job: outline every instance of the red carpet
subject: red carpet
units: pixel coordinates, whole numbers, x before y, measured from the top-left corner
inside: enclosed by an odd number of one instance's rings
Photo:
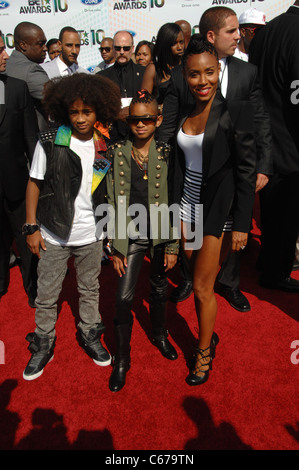
[[[74,274],[72,266],[64,284],[61,300],[54,360],[46,367],[42,376],[33,382],[23,381],[22,372],[30,356],[25,339],[26,334],[34,330],[34,310],[29,307],[21,285],[21,278],[18,266],[12,269],[9,290],[0,302],[1,319],[0,340],[5,349],[5,357],[0,362],[0,450],[42,449],[71,450],[81,449],[102,450],[275,450],[299,450],[299,414],[298,391],[299,355],[291,346],[292,342],[299,339],[298,295],[267,290],[259,287],[255,265],[259,247],[259,233],[254,223],[253,236],[242,260],[242,290],[249,298],[252,308],[250,313],[238,313],[222,298],[218,296],[218,315],[216,327],[220,340],[209,381],[200,387],[190,387],[184,382],[188,372],[186,361],[192,354],[196,336],[196,321],[192,297],[177,306],[169,303],[169,325],[170,339],[178,350],[179,358],[172,362],[163,358],[149,340],[150,327],[147,302],[148,286],[146,279],[148,261],[144,265],[144,272],[139,284],[134,310],[135,316],[132,338],[132,363],[125,388],[116,394],[110,392],[108,386],[111,367],[102,368],[95,365],[79,346],[76,339],[76,325],[78,321],[77,294],[72,285]],[[104,266],[101,276],[101,310],[107,329],[104,339],[109,350],[114,354],[114,339],[112,325],[116,276],[111,265]],[[176,284],[178,271],[174,270],[170,278],[170,289]],[[299,279],[299,271],[292,275]]]

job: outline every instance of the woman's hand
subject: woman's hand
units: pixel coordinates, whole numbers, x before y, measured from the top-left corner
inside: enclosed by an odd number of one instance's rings
[[[125,275],[125,269],[127,266],[127,258],[121,254],[119,253],[117,253],[113,255],[113,266],[116,271],[121,278],[124,273]]]
[[[37,230],[37,231],[30,235],[26,235],[26,242],[28,247],[32,253],[36,255],[40,260],[40,247],[44,250],[46,251],[46,248],[44,240],[39,230]]]
[[[169,254],[165,254],[164,257],[164,263],[165,271],[167,271],[171,269],[176,265],[177,261],[177,255]]]
[[[232,251],[239,251],[241,248],[242,250],[246,247],[248,239],[248,234],[246,233],[234,231],[232,231]]]

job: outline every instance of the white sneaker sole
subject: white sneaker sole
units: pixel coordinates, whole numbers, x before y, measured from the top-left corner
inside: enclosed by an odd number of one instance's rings
[[[93,360],[96,365],[101,366],[107,366],[111,364],[111,359],[112,361],[111,355],[109,359],[110,360],[104,361],[98,361],[94,359]]]
[[[42,369],[42,370],[35,374],[28,376],[29,375],[25,375],[24,371],[23,374],[23,379],[27,381],[32,381],[36,379],[42,375],[44,369]],[[50,363],[53,360],[54,356],[54,354],[50,359],[46,365]]]

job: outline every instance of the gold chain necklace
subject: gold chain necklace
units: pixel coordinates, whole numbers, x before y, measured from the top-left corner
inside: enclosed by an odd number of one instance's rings
[[[137,149],[133,146],[132,147],[132,156],[135,161],[140,169],[144,172],[143,179],[146,180],[148,179],[147,171],[148,169],[148,161],[149,157],[147,153],[147,155],[144,155]]]

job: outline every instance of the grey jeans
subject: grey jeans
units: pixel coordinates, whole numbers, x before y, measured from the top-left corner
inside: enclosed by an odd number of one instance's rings
[[[101,323],[101,316],[99,312],[99,282],[98,277],[101,271],[101,264],[103,245],[101,240],[97,242],[81,246],[58,246],[45,242],[47,250],[40,250],[41,257],[38,264],[38,282],[36,304],[37,308],[35,314],[36,328],[35,332],[39,335],[54,338],[55,334],[55,327],[57,319],[57,303],[62,287],[63,281],[67,271],[67,264],[70,257],[74,256],[74,265],[76,270],[77,286],[79,294],[79,312],[80,320],[78,327],[86,334],[97,325]]]

